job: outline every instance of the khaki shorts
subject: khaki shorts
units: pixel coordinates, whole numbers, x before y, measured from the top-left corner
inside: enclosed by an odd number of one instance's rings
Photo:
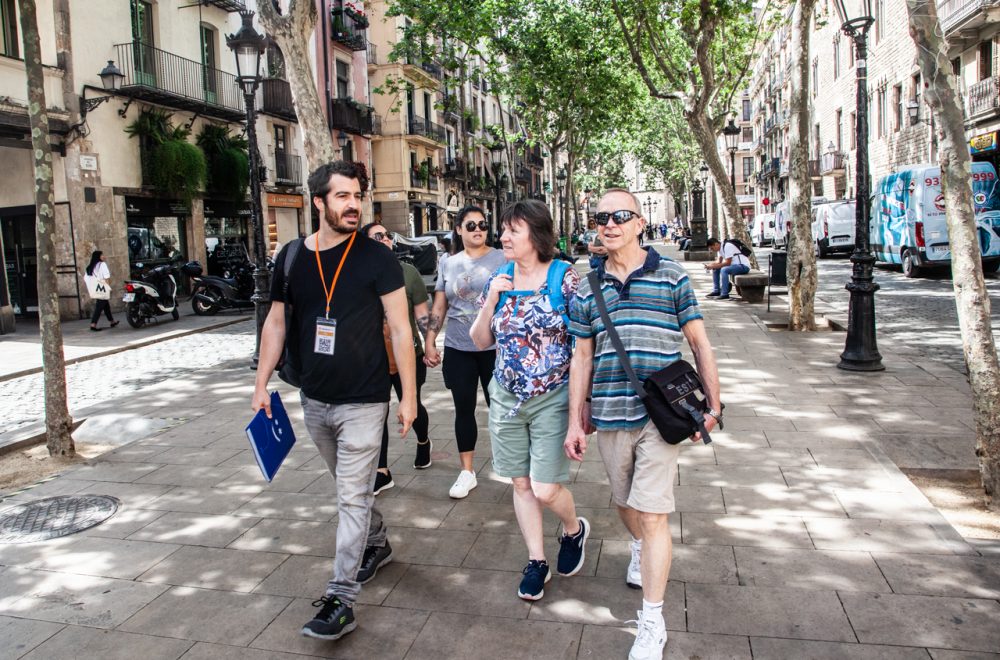
[[[642,429],[630,431],[598,431],[596,440],[611,484],[613,502],[619,506],[626,506],[641,512],[667,514],[675,511],[673,488],[677,478],[680,444],[672,445],[664,442],[652,422],[648,422]]]

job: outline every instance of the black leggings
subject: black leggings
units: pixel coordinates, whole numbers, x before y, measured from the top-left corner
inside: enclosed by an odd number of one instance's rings
[[[475,415],[478,389],[481,384],[487,406],[490,404],[488,390],[489,383],[492,378],[496,356],[495,350],[481,351],[464,351],[445,346],[442,371],[446,387],[451,390],[455,408],[455,431],[458,451],[461,453],[474,451],[478,434],[478,426]]]
[[[418,356],[416,362],[417,411],[417,415],[413,423],[413,428],[419,442],[427,442],[429,435],[429,418],[428,413],[421,400],[420,389],[426,380],[427,368],[423,362],[422,356]],[[388,416],[388,411],[384,422],[381,446],[379,457],[378,468],[387,468],[387,460],[389,437]],[[398,373],[389,375],[398,400],[402,399],[402,384]]]
[[[113,322],[114,320],[112,316],[109,300],[103,300],[99,299],[95,301],[95,307],[91,319],[91,325],[96,325],[102,312],[106,315],[108,321]]]

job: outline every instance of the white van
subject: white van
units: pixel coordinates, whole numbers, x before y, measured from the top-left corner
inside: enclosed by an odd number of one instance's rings
[[[770,213],[755,215],[751,236],[752,241],[755,246],[761,246],[773,244],[775,224],[774,214]]]
[[[879,180],[875,187],[870,220],[870,244],[877,261],[901,265],[905,277],[916,277],[922,268],[949,265],[951,260],[950,247],[940,175],[940,167],[932,165],[904,166]],[[972,187],[975,215],[984,271],[996,271],[1000,266],[1000,192],[997,185],[997,174],[990,162],[974,162],[971,169]]]
[[[773,243],[776,248],[786,248],[790,231],[792,219],[791,206],[791,200],[787,199],[778,204],[775,216],[774,238]],[[818,204],[822,204],[827,201],[825,197],[814,197],[811,202],[813,210]]]
[[[856,209],[854,200],[838,200],[813,206],[812,236],[815,246],[815,252],[819,259],[834,253],[852,253],[855,246]]]

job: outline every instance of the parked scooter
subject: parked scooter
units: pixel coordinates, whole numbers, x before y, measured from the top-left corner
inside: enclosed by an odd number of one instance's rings
[[[255,267],[247,261],[234,267],[232,271],[226,271],[224,277],[210,275],[202,276],[200,270],[192,279],[192,307],[195,314],[205,316],[213,315],[223,309],[253,308],[252,296],[255,288],[253,273]]]
[[[176,276],[178,272],[174,264],[164,264],[151,269],[138,279],[125,281],[123,300],[126,304],[126,319],[132,328],[141,328],[149,321],[160,315],[170,314],[175,321],[179,319],[176,296],[177,290]],[[141,270],[143,263],[137,263],[136,267]]]

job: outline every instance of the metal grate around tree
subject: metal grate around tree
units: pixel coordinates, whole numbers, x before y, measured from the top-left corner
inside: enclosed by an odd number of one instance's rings
[[[99,495],[85,495],[81,496],[60,496],[47,498],[15,506],[0,512],[0,544],[29,543],[67,536],[96,526],[114,515],[120,505],[120,501],[115,497]]]

